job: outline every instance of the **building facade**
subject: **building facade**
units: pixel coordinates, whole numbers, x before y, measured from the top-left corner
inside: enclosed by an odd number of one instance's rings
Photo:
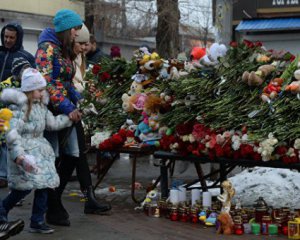
[[[44,28],[53,26],[52,21],[55,14],[59,9],[66,8],[71,9],[77,12],[84,19],[84,2],[65,0],[28,0],[24,1],[20,0],[0,0],[0,29],[8,23],[12,22],[16,22],[22,25],[24,32],[24,40],[23,45],[26,50],[33,54],[35,54],[37,47],[37,43],[38,37],[40,33]]]
[[[228,32],[230,37],[226,39],[226,43],[228,44],[230,40],[237,40],[246,39],[252,41],[259,41],[263,42],[264,46],[269,49],[286,50],[296,53],[300,52],[300,0],[254,0],[250,1],[246,0],[224,0],[227,4],[231,3],[231,9],[227,6],[222,8],[222,5],[219,0],[213,0],[215,25],[217,25],[221,15],[221,21],[226,22],[220,32]],[[223,12],[219,13],[219,8],[231,15],[231,19],[227,16]],[[218,41],[224,42],[224,38]]]

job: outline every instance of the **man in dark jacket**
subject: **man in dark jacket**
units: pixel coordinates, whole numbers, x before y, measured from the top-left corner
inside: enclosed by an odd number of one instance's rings
[[[28,52],[23,49],[23,31],[22,27],[18,24],[14,23],[10,23],[2,28],[1,33],[1,40],[2,46],[0,46],[0,82],[4,81],[12,75],[19,76],[21,70],[23,65],[29,64],[35,68],[35,60],[33,56]],[[7,153],[5,144],[1,140],[0,153],[0,188],[7,186],[7,164],[6,153]],[[3,138],[0,136],[0,140]]]
[[[24,50],[23,45],[23,31],[22,27],[18,24],[14,23],[10,23],[2,28],[1,33],[1,40],[2,46],[0,46],[0,80],[1,82],[5,80],[12,75],[11,71],[13,66],[13,60],[16,58],[23,58],[30,63],[31,67],[35,68],[35,59],[32,54]]]
[[[97,43],[95,37],[92,35],[90,35],[90,42],[88,43],[86,56],[87,62],[87,67],[90,64],[95,64],[99,63],[99,62],[103,57],[110,58],[110,56],[101,51],[97,46]]]

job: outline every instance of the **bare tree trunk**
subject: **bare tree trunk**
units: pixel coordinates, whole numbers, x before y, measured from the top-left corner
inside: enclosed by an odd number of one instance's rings
[[[162,57],[167,58],[173,58],[177,57],[178,52],[179,48],[179,24],[180,14],[178,6],[178,0],[157,0],[158,21],[157,26],[156,41],[157,51]]]
[[[85,24],[92,34],[94,34],[94,10],[93,12],[95,5],[95,0],[86,0],[85,3]]]

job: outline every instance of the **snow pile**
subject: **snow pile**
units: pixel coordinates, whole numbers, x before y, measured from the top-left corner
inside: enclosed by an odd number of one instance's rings
[[[233,184],[236,190],[235,200],[238,196],[241,201],[243,206],[252,206],[259,197],[263,197],[266,202],[269,206],[277,207],[281,207],[300,208],[300,172],[294,171],[288,169],[284,169],[264,168],[257,167],[245,170],[238,174],[230,178],[229,178]]]

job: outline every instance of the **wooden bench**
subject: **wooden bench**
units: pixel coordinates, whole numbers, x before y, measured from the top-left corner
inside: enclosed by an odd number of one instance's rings
[[[168,198],[168,167],[170,166],[170,162],[173,162],[173,166],[176,160],[193,162],[198,175],[198,179],[189,184],[186,185],[186,188],[189,188],[197,182],[199,181],[202,187],[196,187],[206,191],[210,188],[220,187],[221,182],[227,179],[227,175],[238,166],[249,168],[258,166],[259,167],[283,168],[288,169],[295,169],[300,171],[300,163],[286,164],[280,161],[269,161],[265,162],[246,159],[238,159],[218,158],[214,160],[211,160],[207,157],[198,157],[193,155],[183,156],[179,154],[163,151],[154,151],[154,157],[160,159],[161,159],[160,172],[161,170],[161,193],[162,198]],[[219,164],[219,169],[212,172],[204,176],[201,165],[206,163],[215,163]],[[217,173],[219,174],[219,177],[214,181],[212,185],[208,186],[207,187],[206,180]]]

